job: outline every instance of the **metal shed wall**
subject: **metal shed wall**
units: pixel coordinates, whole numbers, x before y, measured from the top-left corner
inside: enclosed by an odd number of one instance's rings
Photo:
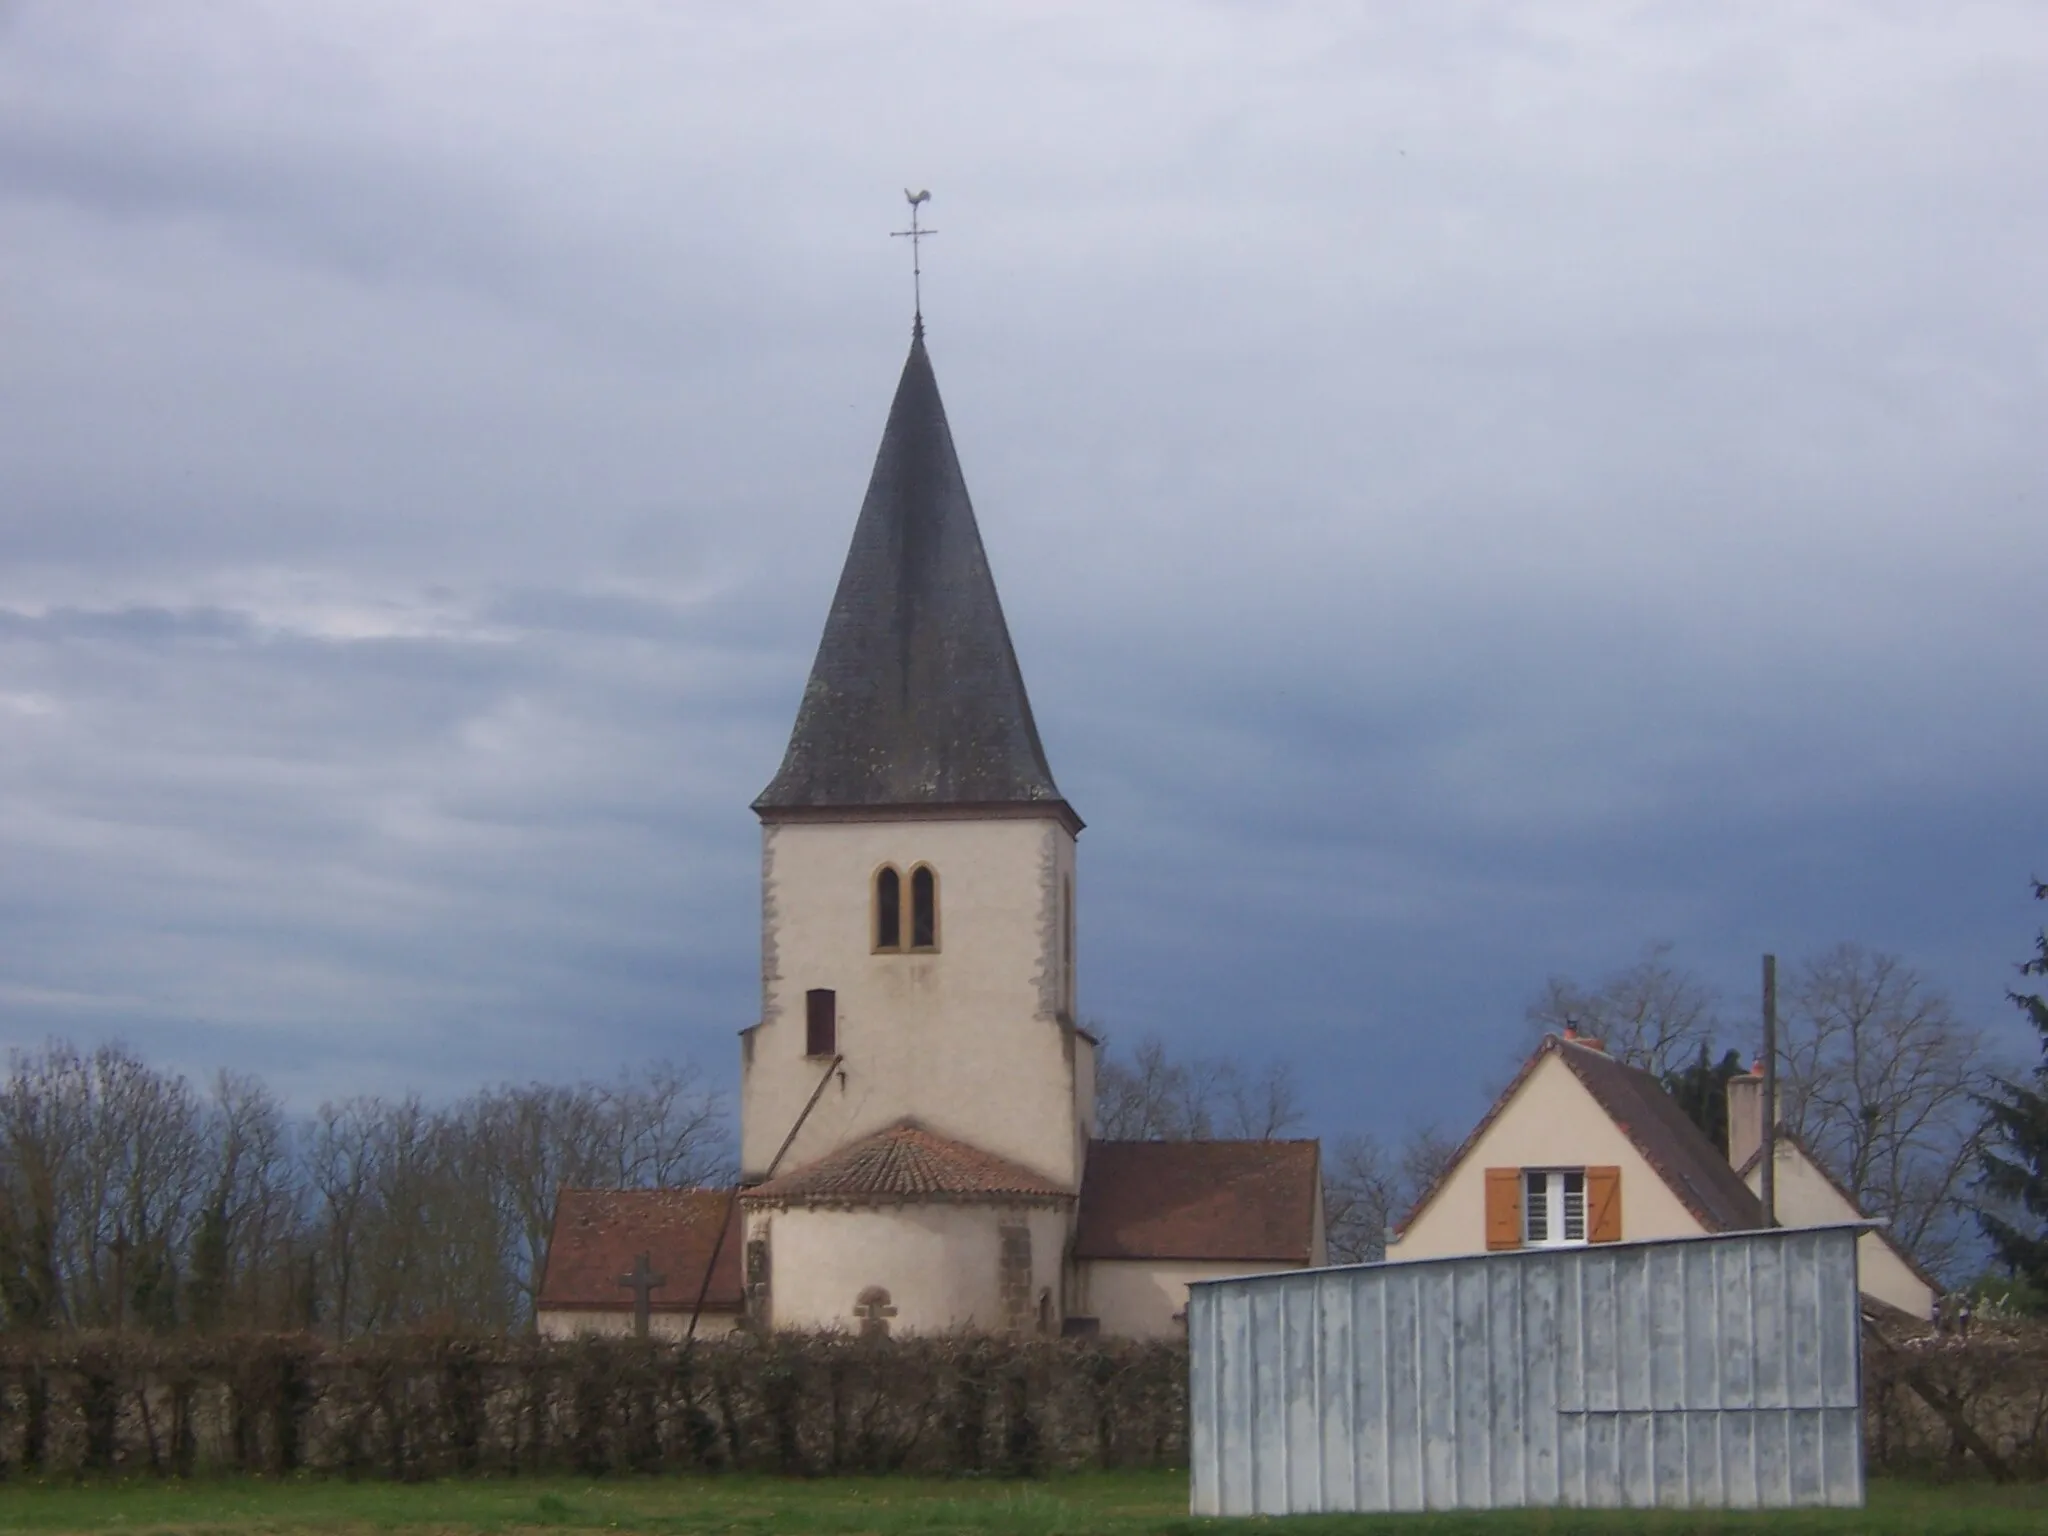
[[[1202,1515],[1526,1506],[1861,1506],[1864,1492],[1856,1241],[1860,1225],[1301,1271],[1198,1283],[1189,1296],[1192,1512]]]

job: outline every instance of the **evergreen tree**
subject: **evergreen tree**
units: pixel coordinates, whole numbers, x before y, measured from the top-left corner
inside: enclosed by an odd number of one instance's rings
[[[2015,991],[2008,994],[2042,1037],[2043,1061],[2027,1080],[2001,1080],[1984,1102],[1992,1124],[1989,1144],[1982,1158],[1983,1184],[1997,1207],[1980,1212],[1980,1222],[2000,1261],[2036,1290],[2048,1290],[2048,996]],[[2048,927],[2037,938],[2035,955],[2019,967],[2023,976],[2048,977]],[[2048,900],[2048,883],[2035,881],[2035,899]]]
[[[1693,1061],[1683,1069],[1667,1072],[1662,1079],[1663,1086],[1684,1112],[1725,1156],[1728,1146],[1727,1085],[1730,1079],[1743,1074],[1745,1070],[1738,1052],[1730,1048],[1717,1063],[1711,1060],[1707,1043],[1701,1042]]]

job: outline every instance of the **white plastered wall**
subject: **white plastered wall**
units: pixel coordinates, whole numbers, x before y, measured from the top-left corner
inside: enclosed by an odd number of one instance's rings
[[[1544,1056],[1433,1199],[1386,1254],[1390,1262],[1485,1252],[1485,1170],[1490,1167],[1520,1168],[1614,1166],[1621,1169],[1622,1240],[1699,1235],[1705,1230],[1562,1060],[1553,1054]]]
[[[887,1291],[895,1311],[892,1333],[931,1333],[970,1328],[994,1331],[1008,1326],[1000,1291],[1000,1228],[1019,1223],[1030,1230],[1032,1321],[1040,1294],[1049,1292],[1054,1330],[1061,1317],[1061,1276],[1070,1215],[1064,1208],[936,1203],[878,1207],[775,1207],[747,1213],[748,1240],[768,1239],[770,1259],[770,1318],[775,1329],[860,1330],[856,1301],[871,1286]]]
[[[1249,1263],[1242,1261],[1090,1260],[1077,1264],[1078,1312],[1098,1318],[1101,1334],[1137,1338],[1176,1337],[1184,1331],[1189,1284],[1193,1281],[1272,1272],[1298,1266]]]
[[[819,1082],[827,1062],[805,1056],[805,995],[813,987],[836,992],[838,1049],[844,1058],[780,1168],[785,1173],[904,1117],[1022,1164],[1069,1188],[1077,1186],[1086,1132],[1081,1101],[1092,1096],[1092,1050],[1072,1026],[1061,901],[1074,872],[1075,840],[1058,818],[1050,816],[765,824],[763,830],[763,1014],[743,1044],[742,1165],[747,1178],[759,1178]],[[939,947],[936,954],[872,952],[872,880],[879,867],[891,863],[904,875],[906,925],[910,871],[929,863],[939,879]]]
[[[623,1311],[543,1308],[536,1313],[536,1329],[542,1338],[565,1339],[591,1335],[612,1337],[629,1336],[634,1332],[634,1317],[630,1307]],[[686,1336],[689,1326],[689,1313],[653,1312],[649,1319],[649,1333],[652,1338],[679,1341]],[[695,1335],[701,1339],[727,1335],[739,1326],[741,1320],[738,1313],[706,1311],[699,1316]]]
[[[1792,1141],[1780,1140],[1777,1144],[1774,1198],[1778,1223],[1785,1227],[1805,1227],[1857,1220],[1862,1215]],[[1858,1240],[1859,1288],[1863,1293],[1923,1319],[1931,1317],[1936,1292],[1914,1272],[1878,1231],[1865,1232]],[[1760,1195],[1762,1169],[1760,1162],[1751,1167],[1744,1182]]]

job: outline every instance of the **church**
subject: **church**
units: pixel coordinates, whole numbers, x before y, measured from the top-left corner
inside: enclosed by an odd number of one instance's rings
[[[751,807],[761,823],[761,1014],[740,1036],[740,1184],[736,1190],[561,1191],[537,1313],[543,1334],[798,1329],[898,1333],[956,1330],[1157,1336],[1181,1329],[1191,1279],[1319,1265],[1325,1258],[1319,1151],[1314,1141],[1106,1142],[1093,1138],[1097,1041],[1077,1021],[1077,845],[1084,824],[1058,788],[1039,737],[937,385],[919,314],[835,595],[780,768]]]

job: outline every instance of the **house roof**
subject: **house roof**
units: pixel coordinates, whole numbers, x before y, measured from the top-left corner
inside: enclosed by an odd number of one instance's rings
[[[1554,1055],[1572,1072],[1649,1165],[1709,1233],[1754,1230],[1762,1225],[1761,1205],[1734,1168],[1648,1071],[1626,1065],[1596,1048],[1548,1035],[1488,1110],[1396,1230],[1405,1232],[1431,1203],[1545,1058]]]
[[[667,1282],[650,1295],[650,1309],[659,1312],[689,1312],[694,1307],[715,1245],[717,1255],[705,1304],[707,1310],[738,1310],[743,1304],[739,1210],[729,1191],[708,1189],[602,1190],[566,1188],[559,1192],[538,1307],[542,1309],[631,1311],[634,1292],[619,1283],[640,1253],[648,1253],[651,1268]]]
[[[759,814],[848,809],[1028,806],[1053,808],[1072,819],[1048,768],[919,325],[905,363],[837,589],[780,770],[753,805]]]
[[[906,1119],[775,1179],[743,1191],[745,1201],[848,1206],[921,1202],[1006,1202],[1055,1203],[1072,1200],[1073,1192],[1024,1167],[969,1144],[939,1135]]]
[[[1799,1135],[1780,1124],[1775,1129],[1776,1140],[1793,1147],[1835,1192],[1847,1206],[1859,1216],[1869,1216],[1861,1204],[1826,1167]],[[1894,1240],[1886,1227],[1881,1224],[1873,1228],[1879,1238],[1916,1278],[1938,1296],[1945,1290],[1913,1257]],[[1761,1160],[1763,1150],[1761,1144],[1736,1171],[1745,1184]]]
[[[1319,1144],[1313,1141],[1093,1141],[1089,1146],[1077,1221],[1075,1256],[1080,1259],[1198,1260],[1312,1262],[1319,1176]]]

